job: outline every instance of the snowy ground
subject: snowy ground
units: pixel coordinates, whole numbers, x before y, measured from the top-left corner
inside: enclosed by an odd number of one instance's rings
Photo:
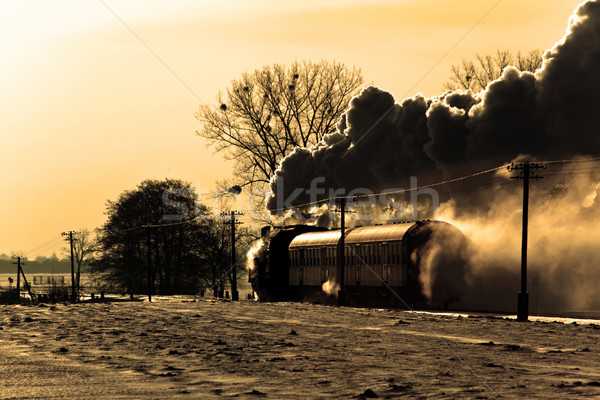
[[[362,398],[376,395],[381,398],[578,398],[600,396],[600,325],[545,322],[520,323],[513,320],[489,316],[466,317],[449,314],[412,313],[395,310],[372,310],[289,303],[270,304],[203,300],[197,302],[179,299],[159,299],[156,303],[138,302],[44,306],[0,306],[0,399],[87,399],[91,398],[154,399],[266,398],[279,399]]]

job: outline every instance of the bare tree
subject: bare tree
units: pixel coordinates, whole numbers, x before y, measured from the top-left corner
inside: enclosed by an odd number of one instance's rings
[[[196,133],[207,139],[216,149],[234,162],[235,183],[241,186],[264,187],[269,181],[281,159],[298,146],[306,147],[317,143],[324,135],[335,131],[337,123],[351,100],[363,83],[361,71],[355,68],[349,69],[340,63],[316,62],[295,62],[289,67],[278,64],[266,66],[251,73],[244,73],[240,79],[234,80],[224,94],[220,92],[217,97],[217,105],[201,105],[195,116],[202,124],[202,129]]]
[[[505,68],[509,66],[514,66],[522,71],[534,72],[542,66],[542,53],[538,50],[533,50],[525,54],[518,52],[516,56],[508,50],[497,50],[496,54],[492,55],[484,55],[476,54],[475,60],[469,60],[463,59],[460,65],[452,65],[451,69],[450,82],[445,84],[445,89],[453,90],[460,89],[470,89],[477,92],[483,90],[491,82],[499,78],[502,74]]]

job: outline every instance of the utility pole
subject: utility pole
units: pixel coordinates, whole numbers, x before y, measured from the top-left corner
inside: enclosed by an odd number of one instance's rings
[[[232,211],[229,213],[230,217],[230,221],[226,221],[225,224],[231,224],[231,260],[232,270],[231,289],[232,301],[239,301],[239,293],[237,289],[237,271],[236,258],[235,245],[236,241],[235,232],[235,228],[236,224],[241,224],[241,221],[236,221],[236,216],[241,216],[244,214],[236,211]],[[227,217],[227,213],[223,213],[222,215]]]
[[[522,241],[521,264],[521,290],[518,295],[517,321],[528,321],[528,316],[529,302],[527,290],[527,251],[528,229],[528,214],[529,192],[529,179],[539,179],[544,178],[537,175],[531,176],[532,172],[538,169],[545,168],[542,164],[529,162],[524,162],[516,164],[512,164],[508,167],[508,171],[519,170],[520,174],[511,178],[516,179],[523,179],[523,198]]]
[[[147,224],[146,228],[147,240],[147,265],[148,301],[150,302],[152,301],[153,283],[152,262],[151,259],[151,226]]]
[[[27,259],[26,257],[14,256],[12,257],[13,261],[14,262],[12,263],[17,265],[17,283],[16,287],[17,295],[17,302],[21,303],[20,302],[21,297],[20,293],[21,285],[21,278],[22,270],[21,265],[24,264]]]
[[[339,213],[340,211],[340,227],[341,233],[337,251],[337,280],[340,287],[338,294],[338,305],[345,305],[345,213],[351,213],[351,211],[346,211],[346,204],[348,200],[345,197],[335,198],[335,202],[340,205]]]
[[[69,232],[64,232],[60,235],[68,237],[64,240],[68,240],[70,244],[70,251],[71,273],[72,289],[71,292],[71,302],[76,302],[78,296],[76,292],[75,278],[74,269],[74,265],[73,236],[73,231],[67,231]]]

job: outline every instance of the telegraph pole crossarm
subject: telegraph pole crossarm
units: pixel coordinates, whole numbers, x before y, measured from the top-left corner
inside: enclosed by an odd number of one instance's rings
[[[536,175],[531,175],[534,170],[546,168],[541,163],[527,162],[522,162],[516,164],[512,163],[507,168],[509,172],[515,170],[520,171],[519,175],[511,177],[516,180],[523,179],[523,208],[522,231],[521,273],[521,289],[518,295],[517,318],[518,321],[528,321],[528,316],[529,302],[527,290],[527,252],[528,230],[528,214],[529,192],[529,179],[542,179],[543,177]]]

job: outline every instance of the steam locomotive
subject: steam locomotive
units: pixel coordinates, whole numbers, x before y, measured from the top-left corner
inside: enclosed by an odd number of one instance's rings
[[[446,222],[428,221],[357,227],[345,229],[343,241],[341,231],[303,225],[286,226],[271,231],[269,227],[263,228],[261,241],[249,256],[249,280],[260,301],[304,301],[328,304],[340,304],[352,306],[409,308],[422,307],[446,307],[460,300],[466,288],[465,278],[469,269],[467,240],[459,229]]]

